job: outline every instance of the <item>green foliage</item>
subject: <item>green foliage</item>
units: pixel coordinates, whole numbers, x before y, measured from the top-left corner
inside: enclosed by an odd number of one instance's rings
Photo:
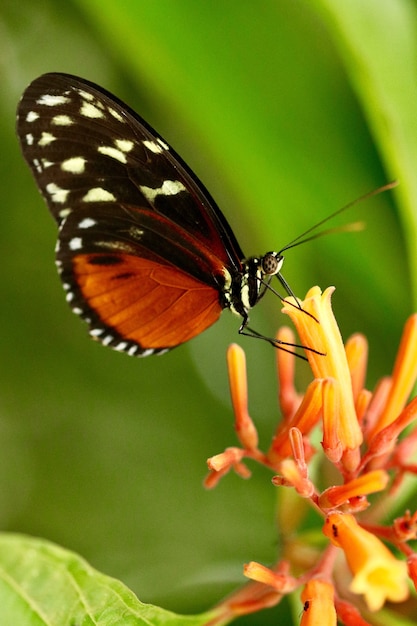
[[[54,623],[63,626],[122,626],[160,625],[171,626],[198,626],[208,622],[209,614],[201,616],[179,616],[139,601],[130,590],[118,581],[96,571],[80,557],[49,542],[20,535],[4,535],[0,535],[0,548],[1,560],[0,575],[1,619],[4,624],[30,624],[34,626],[49,626]]]

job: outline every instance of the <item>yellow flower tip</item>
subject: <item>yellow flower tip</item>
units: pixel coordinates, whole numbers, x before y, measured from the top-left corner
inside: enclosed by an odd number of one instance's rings
[[[351,514],[333,513],[327,517],[323,530],[324,534],[330,539],[332,543],[342,549],[353,577],[350,587],[352,592],[363,595],[368,607],[372,611],[379,610],[387,600],[394,602],[402,602],[408,598],[409,592],[407,581],[407,566],[404,562],[397,560],[384,544],[374,535],[359,526],[355,518]]]
[[[363,594],[366,603],[370,611],[379,611],[387,600],[396,603],[405,601],[409,596],[409,590],[407,582],[407,566],[405,562],[398,561],[392,562],[389,566],[384,559],[380,563],[376,557],[368,568],[365,567],[353,577],[350,589],[353,593]]]
[[[334,590],[332,585],[327,581],[319,579],[311,579],[305,586],[301,595],[301,599],[304,605],[301,622],[301,626],[336,626],[337,622],[337,618],[334,603]]]

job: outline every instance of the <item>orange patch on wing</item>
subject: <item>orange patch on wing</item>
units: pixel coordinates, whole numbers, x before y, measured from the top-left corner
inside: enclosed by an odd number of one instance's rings
[[[149,260],[129,255],[111,254],[79,254],[73,258],[73,271],[82,296],[92,310],[96,312],[103,324],[116,330],[124,339],[135,342],[145,349],[170,348],[184,342],[199,334],[218,319],[222,310],[217,289],[209,286],[171,266],[164,266]]]

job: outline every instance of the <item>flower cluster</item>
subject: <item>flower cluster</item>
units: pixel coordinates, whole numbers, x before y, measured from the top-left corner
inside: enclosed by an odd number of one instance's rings
[[[289,546],[283,546],[284,558],[271,568],[255,562],[245,565],[244,572],[251,582],[217,606],[211,624],[222,624],[239,615],[252,612],[278,603],[284,595],[299,590],[303,607],[301,625],[336,626],[338,620],[347,626],[372,624],[372,614],[383,609],[387,616],[404,604],[416,614],[416,600],[412,585],[417,589],[417,555],[408,542],[417,539],[417,511],[407,511],[393,520],[395,504],[411,494],[417,466],[411,459],[417,448],[417,397],[407,403],[417,377],[417,314],[410,317],[405,326],[392,375],[383,378],[372,392],[365,388],[367,361],[367,343],[363,335],[354,335],[344,345],[331,308],[332,287],[323,293],[315,286],[299,304],[291,298],[284,301],[283,312],[289,315],[296,327],[314,377],[302,397],[297,393],[294,382],[295,358],[291,352],[277,350],[281,419],[267,452],[259,450],[257,431],[248,411],[245,356],[239,346],[233,345],[228,350],[229,378],[239,446],[231,447],[208,460],[209,473],[204,484],[211,489],[231,468],[244,478],[251,475],[244,459],[253,459],[269,467],[275,475],[272,480],[274,485],[291,489],[280,512],[280,523],[285,540],[285,528],[293,528]],[[294,525],[303,521],[307,508],[306,503],[313,508],[320,523],[320,539],[312,547],[301,535],[294,541]],[[290,328],[282,328],[277,335],[278,342],[294,344],[294,336]],[[385,519],[391,510],[391,519]]]

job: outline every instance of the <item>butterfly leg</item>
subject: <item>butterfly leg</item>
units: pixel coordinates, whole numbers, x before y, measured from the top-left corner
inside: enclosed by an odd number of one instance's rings
[[[297,357],[307,361],[306,357],[289,348],[308,350],[324,357],[325,354],[311,347],[305,346],[301,344],[296,344],[265,336],[249,327],[248,325],[249,317],[247,314],[243,319],[242,323],[238,331],[240,335],[261,339],[267,342],[274,347],[295,355]]]

